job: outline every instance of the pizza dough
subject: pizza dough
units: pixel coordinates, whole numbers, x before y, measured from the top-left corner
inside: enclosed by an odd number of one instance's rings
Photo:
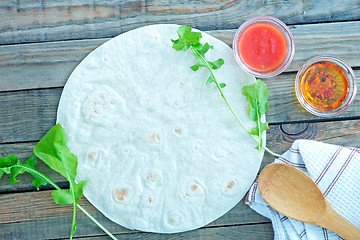
[[[90,53],[74,70],[65,86],[59,104],[57,121],[61,122],[68,136],[68,147],[79,159],[77,180],[91,180],[83,194],[93,205],[111,220],[127,228],[153,232],[170,233],[185,231],[201,227],[222,216],[241,200],[256,177],[263,154],[253,148],[258,144],[239,126],[213,83],[209,88],[205,84],[210,72],[203,68],[194,73],[190,68],[197,60],[191,51],[178,52],[173,49],[171,39],[177,39],[178,25],[163,24],[149,26],[133,30],[113,38]],[[241,93],[242,85],[254,83],[255,79],[242,71],[233,58],[232,51],[225,43],[203,32],[201,43],[208,42],[215,47],[205,55],[211,61],[222,57],[226,63],[219,69],[213,71],[219,82],[228,84],[223,90],[225,95],[237,114],[249,129],[255,125],[248,115],[249,108],[247,100]]]

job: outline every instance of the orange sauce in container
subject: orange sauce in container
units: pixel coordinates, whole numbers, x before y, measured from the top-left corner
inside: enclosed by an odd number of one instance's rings
[[[322,62],[317,62],[311,65],[305,69],[300,79],[300,93],[305,101],[313,108],[319,111],[325,112],[334,110],[344,104],[349,92],[349,84],[346,75],[343,70],[340,66],[336,64],[331,62],[324,61]]]
[[[316,56],[305,62],[298,72],[295,79],[295,92],[300,104],[309,112],[320,117],[331,117],[339,114],[349,107],[355,98],[357,90],[355,74],[348,64],[338,57],[326,55]]]

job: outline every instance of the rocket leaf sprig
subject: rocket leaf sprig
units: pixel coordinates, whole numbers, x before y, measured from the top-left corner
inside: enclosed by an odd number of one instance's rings
[[[76,211],[78,207],[83,212],[112,239],[116,239],[112,234],[95,219],[83,208],[78,203],[82,196],[84,188],[86,187],[87,181],[81,181],[77,184],[75,180],[78,162],[76,156],[72,154],[66,145],[67,141],[67,137],[65,132],[61,125],[57,124],[49,130],[46,134],[37,144],[33,150],[34,154],[56,172],[58,172],[68,180],[70,184],[70,189],[66,190],[61,189],[58,185],[53,182],[49,177],[35,169],[35,165],[37,164],[37,160],[33,155],[22,164],[17,157],[13,155],[11,155],[5,158],[0,158],[0,179],[5,174],[12,174],[8,181],[12,184],[19,182],[16,178],[17,175],[27,172],[31,174],[34,178],[32,184],[39,190],[39,186],[49,184],[53,186],[56,190],[51,193],[53,201],[57,204],[63,205],[72,204],[73,206],[73,214],[72,225],[70,235],[70,239],[72,239],[77,227],[76,218]]]
[[[256,122],[256,127],[254,127],[249,131],[233,110],[223,93],[222,88],[226,87],[226,83],[219,83],[214,75],[213,70],[219,69],[224,64],[224,60],[220,58],[214,61],[208,61],[205,56],[208,51],[214,47],[207,43],[199,43],[202,36],[200,32],[193,31],[190,26],[183,25],[179,27],[177,33],[179,38],[175,40],[171,40],[173,44],[172,47],[177,51],[187,51],[189,48],[198,59],[194,65],[190,67],[193,71],[197,71],[200,67],[204,67],[209,70],[210,74],[206,82],[206,86],[210,86],[211,82],[215,84],[225,102],[237,121],[242,127],[258,144],[255,148],[260,151],[263,148],[272,155],[279,157],[280,155],[273,152],[263,144],[262,133],[268,129],[268,123],[261,121],[262,116],[266,113],[269,108],[269,105],[267,101],[269,94],[266,84],[260,80],[253,84],[244,86],[242,92],[246,97],[249,102],[250,108],[249,117]]]

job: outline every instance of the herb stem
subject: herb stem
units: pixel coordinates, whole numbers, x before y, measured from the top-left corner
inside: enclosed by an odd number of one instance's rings
[[[264,145],[262,147],[269,153],[276,157],[280,157],[282,155],[275,153],[268,148]]]
[[[72,240],[72,239],[77,227],[76,220],[76,214],[77,206],[75,194],[72,180],[71,179],[68,174],[67,174],[69,178],[70,188],[71,190],[72,188],[73,205],[73,213],[72,226],[70,236],[70,240]]]
[[[36,174],[44,179],[51,185],[52,185],[55,189],[60,190],[62,189],[51,180],[51,179],[44,175],[42,173],[27,167],[19,165],[15,165],[14,167],[19,167],[24,168],[27,172]]]
[[[17,167],[24,168],[27,172],[36,174],[37,175],[44,179],[57,190],[62,190],[61,188],[48,177],[44,175],[40,172],[24,166],[19,165],[15,165],[12,167]],[[117,238],[110,233],[105,227],[94,218],[82,207],[78,204],[77,203],[77,208],[78,208],[87,216],[113,240],[117,240]],[[71,234],[70,239],[72,239],[72,235]],[[74,215],[73,216],[74,218]],[[73,222],[74,224],[74,221]]]
[[[84,212],[85,216],[86,215],[97,225],[107,234],[108,234],[109,237],[114,240],[116,240],[118,239],[114,236],[105,228],[94,218],[83,208],[78,204],[77,205],[77,206],[80,210]]]
[[[250,133],[250,131],[249,131],[238,117],[234,111],[224,95],[222,90],[219,84],[216,79],[214,74],[208,62],[198,51],[198,50],[192,47],[191,46],[192,51],[201,59],[206,66],[210,72],[210,73],[213,78],[218,90],[219,90],[220,93],[226,104],[235,118],[245,131],[259,144],[260,144],[260,140]],[[266,147],[267,146],[262,145],[262,146],[266,151],[274,156],[279,157],[280,157],[280,155],[271,151],[271,150]]]

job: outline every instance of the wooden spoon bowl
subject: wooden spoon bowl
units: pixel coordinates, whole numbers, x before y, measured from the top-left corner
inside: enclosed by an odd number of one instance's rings
[[[296,220],[313,224],[326,228],[336,233],[346,239],[360,239],[360,230],[344,219],[333,209],[325,198],[321,191],[310,177],[300,170],[287,164],[278,163],[274,163],[265,167],[261,173],[258,181],[260,193],[265,201],[276,211],[288,217]]]

